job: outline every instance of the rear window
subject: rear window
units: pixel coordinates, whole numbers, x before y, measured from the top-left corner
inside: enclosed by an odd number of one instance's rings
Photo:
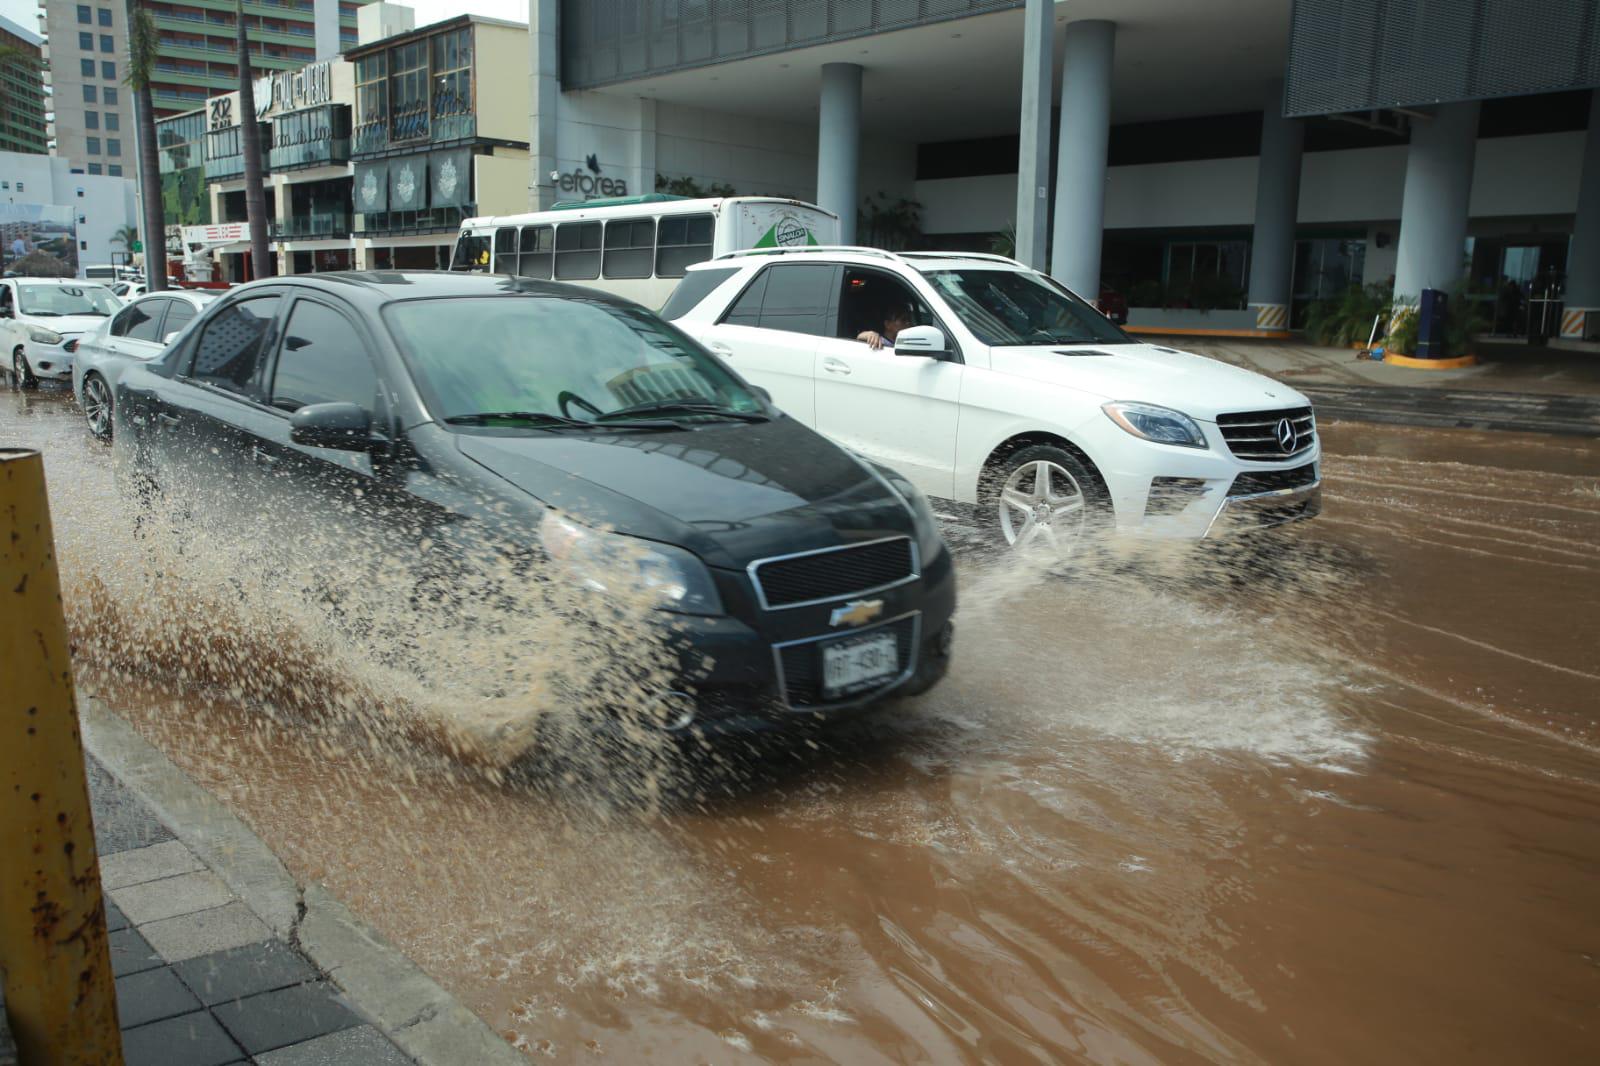
[[[661,317],[670,321],[681,317],[697,306],[718,286],[738,272],[738,267],[701,269],[688,273],[678,284],[660,312]]]

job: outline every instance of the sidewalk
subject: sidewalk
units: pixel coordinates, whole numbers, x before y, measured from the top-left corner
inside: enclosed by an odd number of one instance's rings
[[[1315,402],[1319,414],[1328,418],[1387,423],[1600,436],[1600,354],[1513,345],[1480,345],[1478,366],[1445,370],[1411,369],[1368,359],[1351,350],[1290,343],[1194,338],[1173,343],[1179,347],[1267,375],[1303,392]]]

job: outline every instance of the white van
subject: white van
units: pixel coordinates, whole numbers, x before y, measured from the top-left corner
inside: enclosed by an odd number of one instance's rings
[[[838,243],[839,221],[835,214],[803,201],[765,197],[687,198],[652,193],[646,196],[569,203],[540,213],[464,219],[452,258],[451,270],[480,271],[583,284],[620,295],[653,309],[662,305],[690,266],[739,249],[813,247]]]

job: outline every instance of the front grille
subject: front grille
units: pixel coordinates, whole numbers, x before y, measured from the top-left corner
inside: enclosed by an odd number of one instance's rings
[[[1240,458],[1261,461],[1280,461],[1309,449],[1315,441],[1314,417],[1310,407],[1237,413],[1220,415],[1217,420],[1218,427],[1234,455]],[[1280,443],[1279,424],[1287,418],[1291,431],[1287,448]]]
[[[854,596],[893,585],[917,577],[916,562],[912,542],[909,538],[898,537],[857,545],[849,545],[801,555],[760,561],[751,565],[750,571],[764,607],[773,609]]]
[[[1317,478],[1315,464],[1308,464],[1287,470],[1252,472],[1238,475],[1229,490],[1229,497],[1246,496],[1270,492],[1303,488],[1313,484]]]
[[[778,648],[784,686],[785,701],[791,709],[800,709],[822,705],[822,645],[827,641],[811,641]],[[916,617],[910,616],[887,624],[884,628],[893,632],[896,638],[900,673],[884,682],[883,688],[896,682],[915,665]],[[870,691],[847,697],[852,700],[872,695]],[[842,640],[859,634],[840,634]]]

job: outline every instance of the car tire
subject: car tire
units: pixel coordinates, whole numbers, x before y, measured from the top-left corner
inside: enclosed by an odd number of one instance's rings
[[[114,431],[114,401],[108,384],[101,374],[91,372],[84,377],[82,384],[82,407],[92,436],[106,443],[112,443]]]
[[[38,381],[31,370],[24,353],[22,345],[18,345],[13,351],[11,368],[13,387],[25,390],[34,390],[38,388]]]
[[[1007,551],[1038,553],[1064,559],[1101,538],[1112,526],[1110,495],[1097,471],[1081,456],[1058,445],[1042,444],[1024,447],[989,468],[979,499],[986,525],[996,546]]]

